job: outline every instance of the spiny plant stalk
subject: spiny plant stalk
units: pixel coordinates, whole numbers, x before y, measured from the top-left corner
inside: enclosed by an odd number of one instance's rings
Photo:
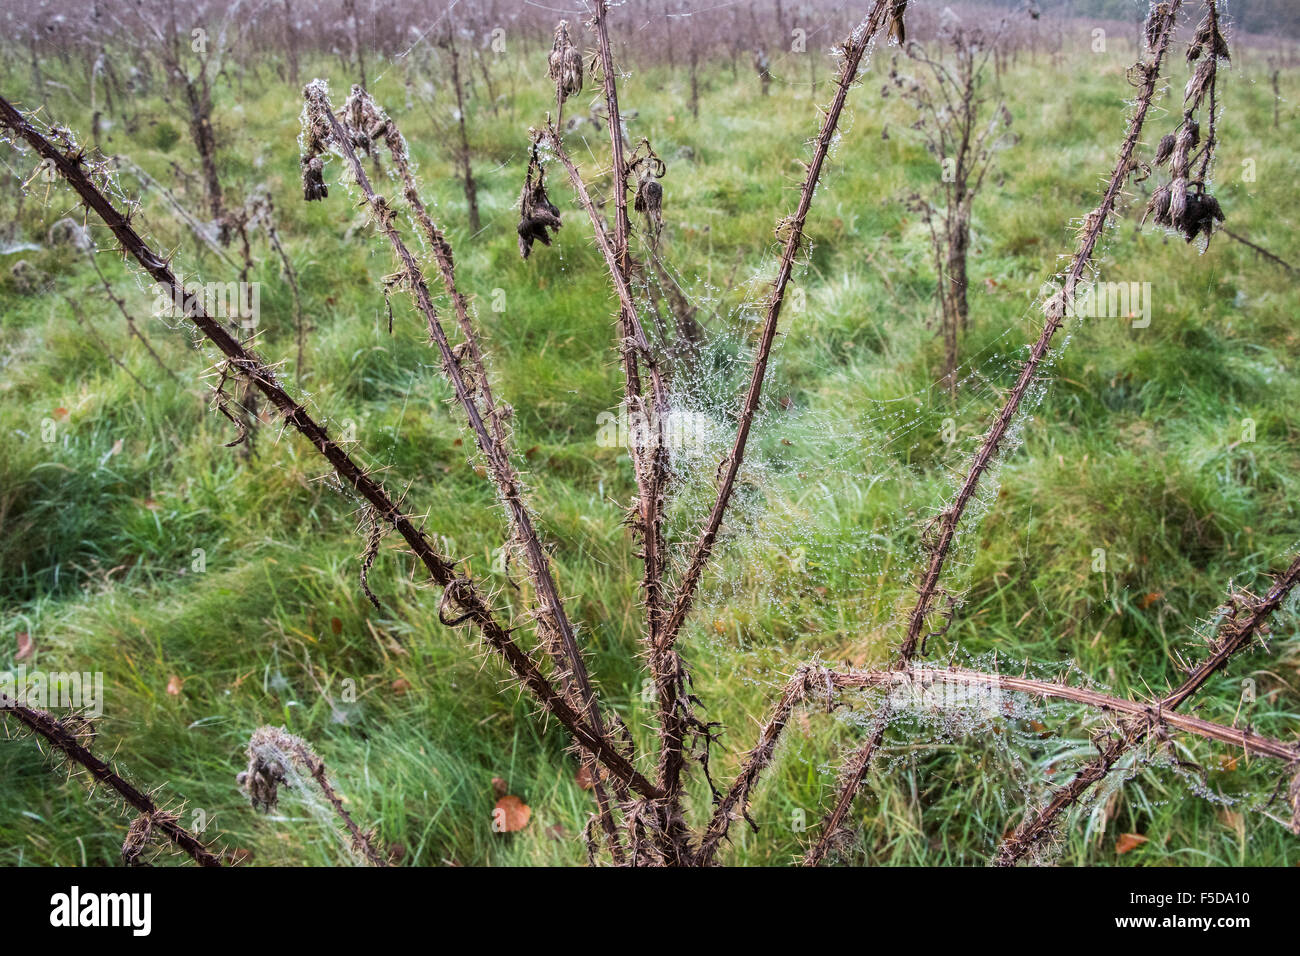
[[[118,774],[110,763],[101,760],[82,744],[78,734],[48,712],[26,706],[4,694],[0,694],[0,715],[11,715],[72,762],[86,769],[95,780],[113,790],[129,805],[151,821],[151,828],[158,831],[201,866],[220,867],[222,863],[197,837],[181,826],[174,815],[161,810],[150,796],[138,789]]]
[[[758,828],[748,816],[748,800],[761,775],[772,762],[780,738],[796,708],[823,699],[832,711],[837,693],[849,690],[913,690],[921,692],[934,685],[985,688],[1001,693],[1018,693],[1042,699],[1057,699],[1082,704],[1103,715],[1119,714],[1143,720],[1151,732],[1168,728],[1232,746],[1252,755],[1282,760],[1290,767],[1300,762],[1300,745],[1258,735],[1248,728],[1228,726],[1168,709],[1164,701],[1135,701],[1060,682],[956,667],[930,667],[915,664],[905,669],[836,672],[816,665],[804,665],[790,678],[761,728],[754,748],[744,756],[740,773],[706,825],[694,863],[704,867],[711,863],[732,822],[742,816],[756,832]]]
[[[680,814],[680,772],[688,715],[682,699],[685,673],[680,661],[660,639],[664,608],[664,578],[667,564],[664,523],[670,463],[664,431],[670,412],[666,381],[642,325],[631,288],[632,264],[629,252],[630,223],[627,206],[628,181],[631,171],[624,152],[623,125],[608,27],[607,0],[597,0],[591,23],[596,31],[606,118],[611,146],[615,220],[612,240],[572,161],[566,156],[557,124],[548,125],[548,135],[587,211],[619,299],[620,354],[624,371],[627,416],[654,423],[651,429],[635,429],[631,452],[638,491],[635,506],[635,530],[640,538],[643,559],[642,592],[646,610],[645,654],[656,689],[660,718],[659,786],[669,795],[660,815],[659,832],[665,834],[661,847],[675,864],[686,862],[688,836]],[[646,415],[642,368],[649,376],[653,415]],[[562,103],[566,50],[562,50],[556,98]],[[562,31],[557,29],[557,44],[562,45]]]
[[[467,373],[460,353],[452,346],[434,308],[422,270],[394,225],[395,216],[387,200],[375,191],[352,144],[359,130],[346,131],[332,109],[324,84],[318,80],[306,88],[308,139],[313,147],[331,144],[340,151],[361,189],[376,225],[389,241],[402,267],[403,281],[424,318],[431,338],[441,354],[442,366],[467,417],[508,516],[513,538],[522,550],[538,599],[539,635],[551,653],[562,681],[572,685],[572,702],[596,732],[605,737],[604,723],[572,623],[568,619],[546,552],[523,497],[521,484],[512,464],[502,414],[493,397],[476,330],[469,317],[467,301],[456,286],[452,249],[418,195],[404,141],[395,123],[357,86],[351,96],[359,101],[346,114],[364,117],[367,138],[387,143],[401,187],[418,223],[424,228],[467,344],[472,375]],[[596,789],[604,829],[615,847],[616,834],[602,785]],[[486,423],[478,403],[480,397],[488,411]]]
[[[660,724],[662,739],[661,753],[680,752],[686,732],[677,717],[684,675],[680,658],[670,649],[660,653],[661,642],[657,640],[659,615],[649,615],[654,602],[661,602],[665,559],[662,531],[663,514],[662,505],[646,505],[664,497],[667,478],[667,448],[659,433],[666,418],[666,397],[663,408],[654,415],[655,428],[632,430],[636,447],[631,449],[638,486],[636,529],[642,539],[645,570],[641,581],[649,619],[647,631],[647,657],[661,714],[665,712],[673,715],[668,722]],[[617,247],[577,167],[563,146],[558,129],[552,124],[547,127],[544,137],[568,174],[579,203],[591,219],[597,246],[605,259],[624,317],[636,314],[636,305],[630,281],[618,265]],[[629,416],[645,414],[638,385],[626,388],[625,397]],[[629,372],[628,382],[639,381],[630,350],[624,350],[625,367]],[[661,384],[660,372],[657,365],[651,368],[652,381]],[[644,432],[653,432],[649,447],[640,443]],[[641,330],[640,320],[636,318],[632,328]],[[646,527],[659,529],[647,534]]]
[[[1228,726],[1168,709],[1162,701],[1136,701],[1057,681],[1048,681],[1013,675],[954,667],[928,667],[915,665],[905,670],[885,670],[845,673],[834,678],[836,688],[892,688],[914,686],[922,689],[935,684],[969,687],[987,687],[1002,692],[1022,693],[1036,698],[1064,700],[1085,705],[1103,714],[1121,714],[1138,717],[1151,722],[1153,728],[1166,727],[1234,747],[1258,756],[1278,759],[1290,763],[1300,759],[1300,746],[1254,733],[1251,729]]]
[[[835,137],[841,114],[865,53],[879,31],[890,6],[887,0],[878,0],[841,49],[842,61],[835,83],[836,90],[830,106],[824,111],[821,126],[803,184],[795,213],[778,226],[778,236],[784,235],[784,245],[776,279],[768,298],[764,323],[732,448],[719,467],[721,477],[716,500],[692,550],[686,570],[677,585],[670,613],[659,637],[658,654],[671,653],[717,539],[744,457],[748,439],[759,402],[786,292],[794,268],[795,258],[804,239],[804,228],[824,163]],[[684,755],[680,748],[667,754],[660,782],[670,794],[677,792]]]
[[[366,500],[392,529],[398,532],[444,593],[439,615],[448,626],[468,622],[478,627],[488,645],[548,712],[623,785],[644,796],[654,798],[661,794],[605,736],[594,731],[554,687],[498,620],[485,594],[469,579],[458,575],[455,563],[439,554],[423,531],[417,528],[392,500],[382,486],[373,480],[278,383],[274,370],[232,336],[222,324],[208,315],[195,295],[187,294],[167,263],[148,246],[123,215],[92,182],[84,166],[82,149],[69,142],[65,153],[46,138],[6,99],[0,96],[0,123],[22,138],[44,159],[48,159],[91,211],[105,222],[122,247],[158,284],[185,303],[185,311],[196,327],[230,362],[330,464],[341,482]]]
[[[1211,675],[1223,667],[1228,659],[1263,634],[1267,620],[1300,581],[1300,556],[1279,576],[1263,599],[1241,602],[1234,598],[1232,607],[1221,623],[1209,656],[1190,672],[1181,684],[1157,703],[1154,716],[1144,713],[1122,724],[1119,732],[1098,757],[1082,770],[1028,821],[1023,822],[998,850],[995,862],[1000,866],[1013,866],[1025,857],[1039,840],[1053,829],[1056,819],[1069,807],[1076,803],[1093,784],[1103,779],[1126,753],[1143,742],[1163,722],[1169,722],[1165,712],[1173,712],[1202,687]],[[1245,619],[1238,616],[1242,610],[1247,612]]]
[[[1149,56],[1139,61],[1136,68],[1142,78],[1133,114],[1099,207],[1086,217],[1079,243],[1066,275],[1062,290],[1045,303],[1046,322],[1003,407],[977,451],[952,505],[938,517],[938,531],[915,603],[909,615],[907,631],[897,654],[897,667],[906,667],[918,653],[936,597],[940,594],[940,581],[962,518],[990,464],[995,460],[1022,402],[1051,347],[1053,337],[1064,323],[1066,307],[1090,262],[1108,220],[1113,213],[1131,172],[1136,168],[1134,154],[1158,84],[1160,69],[1169,45],[1181,0],[1153,6],[1148,23],[1148,33],[1153,39]],[[846,761],[837,803],[822,823],[818,838],[805,856],[805,865],[819,865],[825,858],[840,829],[889,723],[888,706],[884,706],[867,741]]]
[[[663,432],[669,412],[667,385],[647,338],[631,293],[630,222],[627,205],[628,180],[631,171],[626,159],[623,125],[608,26],[607,0],[596,0],[592,24],[596,31],[607,126],[610,140],[615,211],[611,275],[619,289],[621,328],[620,351],[624,366],[627,413],[655,423],[645,436],[651,446],[634,448],[633,458],[637,472],[639,523],[644,565],[642,588],[646,609],[650,662],[661,702],[675,712],[677,694],[668,689],[677,679],[659,654],[664,600],[663,581],[666,568],[666,544],[664,538],[665,487],[669,476],[668,452]],[[648,370],[654,416],[646,416],[641,381],[641,365]],[[665,725],[662,750],[680,749],[679,733]],[[672,795],[677,789],[667,779],[662,755],[659,782]],[[554,141],[559,142],[558,130],[553,130]],[[594,206],[588,205],[589,215],[594,215]]]

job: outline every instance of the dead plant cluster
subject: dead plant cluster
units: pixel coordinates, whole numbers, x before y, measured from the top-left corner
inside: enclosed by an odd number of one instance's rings
[[[520,477],[509,406],[495,398],[475,312],[457,284],[452,247],[419,190],[405,141],[391,117],[357,84],[337,111],[321,80],[304,88],[302,168],[305,200],[326,201],[328,164],[338,161],[394,261],[384,288],[410,297],[505,515],[511,559],[528,576],[533,603],[524,619],[506,620],[490,592],[436,546],[433,538],[284,387],[275,368],[188,295],[186,314],[235,375],[329,464],[337,481],[361,502],[366,540],[360,574],[363,591],[384,535],[394,534],[442,594],[436,611],[444,625],[474,632],[495,662],[565,734],[592,783],[593,814],[585,835],[591,860],[630,865],[714,865],[736,822],[749,819],[748,807],[795,711],[814,703],[832,710],[850,694],[879,693],[867,735],[845,755],[834,799],[806,849],[806,864],[821,865],[850,837],[849,814],[891,724],[890,688],[953,683],[1081,703],[1111,718],[1095,741],[1098,755],[1045,803],[1016,820],[995,859],[1013,865],[1039,847],[1069,809],[1141,747],[1164,747],[1173,734],[1190,733],[1281,762],[1283,784],[1296,776],[1298,746],[1188,715],[1185,704],[1233,657],[1264,638],[1270,617],[1300,582],[1299,557],[1260,595],[1234,594],[1221,611],[1214,643],[1175,689],[1146,701],[1110,697],[1067,682],[922,664],[928,640],[946,631],[961,602],[945,585],[945,572],[970,505],[1003,449],[1030,386],[1040,377],[1076,287],[1089,274],[1099,242],[1140,162],[1137,156],[1184,0],[1157,3],[1147,21],[1147,47],[1131,71],[1137,98],[1098,204],[1087,216],[1062,276],[1062,292],[1044,302],[1044,325],[945,509],[931,523],[903,638],[889,669],[834,671],[812,661],[798,668],[762,723],[733,780],[719,787],[709,767],[721,728],[704,718],[680,644],[704,575],[719,544],[745,459],[791,277],[807,241],[805,228],[823,170],[864,59],[885,30],[903,42],[906,1],[878,0],[838,49],[833,98],[823,109],[795,208],[779,222],[780,259],[760,315],[753,360],[730,448],[718,464],[715,499],[674,576],[665,538],[666,511],[673,493],[673,458],[665,436],[673,362],[645,333],[640,294],[647,268],[656,268],[667,168],[647,141],[627,149],[606,0],[594,0],[588,76],[599,82],[612,182],[600,201],[565,145],[559,110],[582,87],[585,57],[560,22],[548,64],[557,114],[534,129],[520,205],[519,250],[526,259],[536,241],[548,246],[562,214],[545,189],[547,157],[563,171],[593,234],[618,302],[616,346],[626,407],[657,426],[636,432],[630,452],[637,490],[626,512],[640,564],[641,655],[654,687],[657,752],[639,753],[617,713],[600,695]],[[1205,187],[1216,141],[1216,68],[1228,56],[1215,0],[1203,0],[1205,12],[1186,60],[1194,70],[1184,96],[1184,122],[1161,142],[1155,161],[1172,176],[1153,209],[1158,223],[1192,238],[1211,232],[1223,213]],[[147,275],[168,290],[181,287],[169,261],[142,238],[102,188],[101,171],[66,131],[46,132],[1,98],[0,123],[51,165]],[[163,837],[205,865],[217,860],[205,845],[93,754],[71,722],[5,702],[20,723],[139,811],[122,854],[134,863],[144,845]],[[360,856],[373,865],[387,862],[344,809],[319,759],[302,740],[274,727],[253,733],[241,782],[255,806],[273,807],[283,786],[311,784],[338,814]],[[972,107],[964,127],[926,126],[946,154],[949,135],[973,135],[967,181],[980,179],[1004,122],[998,110],[982,129],[974,120],[974,85],[941,81]],[[696,778],[712,793],[712,808],[701,816],[692,812],[688,789]],[[629,195],[644,224],[639,234],[648,264],[634,257]],[[393,189],[382,194],[371,180],[363,154],[386,172]],[[436,307],[426,269],[432,269],[451,316]],[[1300,783],[1291,782],[1287,797],[1300,812]],[[766,56],[758,51],[754,66],[767,85]],[[966,69],[974,74],[974,44],[966,42]],[[960,219],[967,195],[948,199]],[[922,51],[912,58],[935,69]]]

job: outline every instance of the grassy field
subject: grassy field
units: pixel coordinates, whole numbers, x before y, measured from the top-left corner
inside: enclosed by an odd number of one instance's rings
[[[374,611],[358,587],[357,506],[326,481],[311,449],[269,422],[247,461],[226,446],[234,431],[210,406],[212,355],[149,313],[154,295],[108,251],[98,260],[177,379],[164,375],[128,333],[85,258],[45,243],[49,223],[77,212],[66,190],[34,181],[18,214],[19,238],[47,247],[0,256],[0,666],[104,672],[106,689],[97,747],[161,798],[207,814],[207,836],[252,853],[252,864],[331,864],[348,859],[320,807],[290,798],[274,818],[254,813],[234,783],[252,730],[280,723],[316,746],[355,816],[416,864],[577,864],[590,803],[557,728],[545,725],[468,634],[438,624],[435,601],[389,538],[369,579],[385,610]],[[913,585],[923,525],[943,504],[1042,321],[1034,300],[1096,198],[1124,129],[1131,48],[1094,56],[1083,46],[1054,61],[1022,57],[1000,81],[1018,133],[976,206],[963,384],[954,402],[939,385],[933,275],[923,229],[904,201],[937,175],[898,97],[881,98],[887,51],[866,72],[809,223],[814,245],[786,318],[736,516],[682,646],[699,696],[726,730],[710,767],[727,782],[783,678],[802,660],[886,663]],[[1300,537],[1300,293],[1288,273],[1221,235],[1204,254],[1137,221],[1154,177],[1108,237],[1101,279],[1152,283],[1152,323],[1090,318],[1072,326],[1043,395],[990,488],[984,519],[964,535],[953,585],[966,602],[930,656],[1056,674],[1069,665],[1122,695],[1140,695],[1177,679],[1176,654],[1199,658],[1205,621],[1234,584],[1249,588],[1290,558]],[[598,442],[598,415],[616,406],[623,386],[611,349],[615,304],[587,225],[557,170],[549,191],[566,216],[556,244],[521,262],[513,233],[529,129],[546,115],[541,59],[515,71],[496,105],[477,88],[468,114],[484,228],[471,236],[451,159],[447,91],[407,109],[402,69],[388,65],[370,88],[403,128],[486,335],[497,392],[515,408],[516,447],[603,694],[651,753],[639,652],[638,563],[621,518],[634,487],[627,453]],[[233,196],[268,186],[312,323],[304,369],[295,369],[291,295],[274,253],[256,238],[264,355],[279,360],[332,429],[355,429],[355,452],[517,612],[527,603],[496,559],[504,525],[418,319],[398,294],[391,336],[380,283],[392,260],[342,186],[319,205],[300,201],[297,95],[267,75],[215,87],[222,179]],[[678,393],[717,424],[718,439],[684,463],[672,539],[689,543],[729,429],[763,286],[775,267],[773,224],[792,209],[804,142],[817,126],[805,68],[781,59],[770,98],[722,64],[707,70],[698,119],[690,115],[684,76],[639,69],[622,86],[634,140],[647,135],[667,162],[664,253],[708,320],[713,342],[698,372],[678,380]],[[854,814],[862,834],[847,863],[982,864],[1027,804],[1089,755],[1088,727],[1075,708],[1023,705],[989,733],[962,719],[905,713]],[[1194,742],[1182,752],[1205,776],[1154,759],[1130,783],[1077,814],[1054,857],[1063,864],[1288,864],[1300,861],[1297,839],[1266,815],[1277,769]],[[1261,63],[1247,56],[1226,82],[1216,191],[1233,230],[1299,263],[1295,201],[1298,76],[1284,73],[1280,128]],[[0,745],[0,863],[114,864],[130,816],[51,769],[30,738]],[[834,793],[837,753],[862,734],[865,700],[852,709],[800,718],[753,805],[760,833],[736,826],[724,863],[790,863]],[[1199,713],[1294,740],[1300,712],[1300,647],[1293,604],[1268,642],[1211,682]],[[106,143],[199,207],[194,160],[182,118],[155,98]],[[198,244],[155,192],[143,195],[142,227],[185,274],[229,282],[231,268]],[[533,807],[532,823],[517,835],[492,832],[493,777]],[[4,145],[6,220],[36,161]],[[55,91],[43,115],[89,135],[89,110]],[[29,75],[14,64],[0,71],[4,96],[33,108]],[[570,145],[600,184],[601,138]],[[112,362],[73,317],[76,308],[145,387]],[[1152,143],[1179,119],[1163,100],[1145,138]],[[347,86],[336,62],[319,63],[340,103]],[[14,281],[17,260],[36,268],[36,288]],[[1132,853],[1116,854],[1122,832],[1149,838]],[[697,819],[709,809],[702,779],[691,793]],[[18,662],[19,633],[29,634],[36,651]],[[1258,700],[1242,705],[1242,679],[1254,679]]]

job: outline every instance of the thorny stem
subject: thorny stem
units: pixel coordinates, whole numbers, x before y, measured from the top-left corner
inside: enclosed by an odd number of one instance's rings
[[[354,844],[371,865],[384,868],[389,865],[388,860],[377,851],[368,835],[360,829],[344,806],[343,802],[327,778],[324,762],[319,760],[311,767],[311,775],[316,784],[348,830]]]
[[[755,747],[743,758],[741,771],[727,794],[722,798],[706,828],[694,863],[707,867],[736,817],[745,816],[749,798],[762,772],[772,763],[778,741],[796,707],[820,697],[831,703],[837,691],[864,689],[926,688],[936,684],[989,688],[997,692],[1021,693],[1044,699],[1065,700],[1089,706],[1098,712],[1125,715],[1144,720],[1149,728],[1167,727],[1239,748],[1248,753],[1283,760],[1290,766],[1300,760],[1300,745],[1258,735],[1251,730],[1225,725],[1169,710],[1164,700],[1155,703],[1126,699],[1070,684],[954,667],[939,668],[913,665],[905,669],[835,672],[805,664],[792,677],[761,727]]]
[[[116,773],[111,765],[101,760],[79,742],[76,735],[48,712],[24,706],[6,695],[0,694],[0,714],[11,714],[20,722],[61,752],[70,760],[86,769],[95,780],[111,788],[131,806],[150,819],[154,828],[163,832],[168,839],[200,865],[210,867],[221,867],[220,860],[195,836],[159,808],[148,794],[142,792]],[[9,106],[0,99],[3,108]]]
[[[728,792],[718,803],[711,818],[705,828],[694,861],[696,866],[709,866],[721,842],[727,837],[730,824],[737,813],[746,816],[749,797],[761,774],[770,764],[775,754],[776,745],[795,707],[807,700],[815,688],[825,690],[829,700],[834,675],[824,669],[805,665],[799,669],[787,684],[768,718],[761,726],[756,744],[743,758],[741,770]]]
[[[1155,713],[1145,712],[1122,725],[1119,733],[1099,755],[1064,787],[1032,819],[1021,824],[999,849],[994,862],[999,866],[1013,866],[1025,857],[1037,841],[1052,830],[1056,818],[1070,806],[1077,802],[1092,785],[1105,777],[1126,752],[1143,742],[1160,723],[1174,724],[1171,713],[1202,687],[1212,674],[1221,669],[1231,656],[1245,647],[1261,632],[1267,619],[1300,581],[1300,555],[1276,581],[1263,599],[1248,604],[1249,615],[1241,621],[1234,610],[1221,623],[1211,654],[1187,675],[1184,681],[1155,705]]]
[[[690,721],[684,687],[686,676],[681,660],[663,636],[664,580],[667,565],[664,520],[669,463],[664,433],[669,412],[667,388],[641,322],[631,290],[630,227],[627,206],[627,181],[630,170],[625,158],[621,115],[608,27],[607,0],[596,0],[592,24],[596,30],[611,151],[615,218],[612,246],[601,217],[588,197],[583,198],[620,300],[620,351],[624,367],[627,414],[653,423],[653,429],[634,429],[633,460],[638,488],[637,507],[644,566],[642,589],[646,606],[648,664],[656,687],[661,743],[658,761],[658,782],[669,798],[664,813],[674,854],[680,859],[686,854],[686,838],[679,811],[685,735]],[[654,414],[646,417],[640,370],[641,362],[648,368]],[[565,163],[576,190],[586,193],[571,162]],[[551,138],[559,150],[563,150],[557,128],[551,127]]]
[[[867,47],[878,32],[890,5],[886,0],[878,0],[873,9],[843,48],[843,62],[836,81],[836,94],[824,117],[794,215],[781,226],[789,230],[780,262],[778,274],[769,297],[764,325],[732,449],[723,463],[725,467],[715,503],[694,547],[686,571],[678,584],[672,609],[665,630],[665,640],[670,647],[675,640],[689,612],[703,571],[711,555],[743,461],[747,442],[759,401],[768,362],[776,334],[786,288],[793,272],[795,258],[804,237],[803,230],[825,159],[830,149],[847,96]]]
[[[616,747],[586,724],[561,693],[557,692],[525,651],[513,639],[508,629],[501,625],[482,590],[469,579],[458,576],[456,565],[438,553],[425,535],[400,510],[380,484],[374,481],[278,383],[274,372],[257,354],[247,349],[203,309],[199,297],[186,293],[167,262],[156,254],[87,176],[79,149],[66,155],[37,131],[7,100],[0,96],[0,124],[8,127],[30,144],[38,154],[52,162],[83,202],[105,222],[122,246],[154,280],[175,296],[182,296],[186,312],[200,332],[220,350],[236,368],[332,466],[341,481],[355,490],[405,541],[436,583],[444,588],[444,603],[460,610],[455,623],[470,621],[479,628],[486,642],[547,711],[561,723],[582,747],[600,759],[610,773],[631,789],[647,797],[657,798],[661,791],[646,779]]]
[[[659,782],[669,795],[668,818],[675,819],[680,801],[682,766],[685,762],[684,741],[690,718],[681,695],[686,674],[673,645],[689,610],[704,567],[712,551],[740,469],[759,400],[788,285],[820,175],[861,60],[889,10],[888,0],[877,0],[874,8],[846,43],[835,96],[824,117],[793,218],[783,224],[789,231],[767,309],[767,316],[736,433],[717,497],[677,589],[667,621],[661,624],[650,589],[646,588],[650,614],[651,666],[658,686],[659,718],[664,742],[659,755]],[[610,136],[614,154],[615,194],[617,200],[611,273],[617,270],[624,315],[637,315],[620,287],[627,285],[627,201],[623,149],[603,2],[598,4],[595,19],[601,50]],[[645,523],[647,584],[649,584],[651,543],[662,523],[662,500],[647,500],[645,487],[641,494],[643,522],[647,522],[646,507],[654,507],[654,525]],[[577,179],[570,163],[569,177]],[[559,136],[552,130],[551,136],[558,144]],[[594,208],[586,204],[595,222]]]
[[[265,774],[267,766],[284,762],[274,756],[267,757],[258,751],[267,746],[282,748],[287,757],[295,759],[301,764],[344,825],[352,840],[352,846],[371,866],[388,867],[390,862],[374,847],[372,835],[362,831],[345,807],[342,799],[328,779],[325,763],[303,739],[273,727],[263,727],[254,733],[249,745],[250,763],[249,775],[257,773],[259,766]],[[241,773],[241,778],[254,800],[254,806],[259,806],[255,781],[247,779]],[[283,778],[283,767],[277,771],[277,782]]]
[[[1023,693],[1037,698],[1066,700],[1086,705],[1104,713],[1114,713],[1140,717],[1151,721],[1153,726],[1163,725],[1207,739],[1241,748],[1245,752],[1290,762],[1300,760],[1300,745],[1259,735],[1250,730],[1224,725],[1167,709],[1164,702],[1136,701],[1058,682],[959,668],[943,668],[914,665],[907,669],[855,672],[835,678],[835,686],[842,689],[899,687],[915,684],[923,688],[932,684],[943,684],[971,687],[989,687],[1001,692]]]
[[[1050,347],[1055,333],[1063,324],[1066,306],[1090,262],[1105,226],[1135,165],[1133,156],[1157,86],[1161,65],[1169,45],[1180,0],[1152,7],[1151,18],[1160,18],[1150,60],[1139,64],[1142,80],[1135,110],[1099,207],[1087,216],[1078,247],[1065,278],[1063,290],[1045,304],[1046,323],[1005,403],[976,454],[952,505],[940,516],[938,534],[909,619],[906,635],[899,649],[896,667],[906,667],[916,654],[936,597],[940,592],[939,583],[963,514],[975,495],[979,483],[994,459]],[[805,865],[820,865],[839,831],[888,726],[888,706],[883,706],[868,740],[846,760],[836,805],[823,821],[819,835],[805,857]]]
[[[667,473],[666,449],[661,441],[655,438],[655,448],[649,452],[649,462],[644,447],[633,448],[638,486],[639,523],[643,532],[647,521],[652,519],[660,530],[657,534],[642,535],[646,547],[643,586],[649,608],[651,592],[661,595],[663,572],[662,512],[647,514],[646,503],[663,497],[663,486]],[[661,785],[668,791],[667,781],[662,772],[670,755],[681,754],[687,725],[680,698],[685,675],[679,656],[673,650],[660,651],[662,643],[652,640],[648,656],[661,715],[668,715],[660,725],[663,738],[660,755]],[[557,158],[565,168],[579,202],[591,219],[596,243],[606,261],[624,317],[637,314],[628,277],[619,270],[615,243],[586,186],[577,167],[563,146],[558,129],[552,123],[545,134]],[[642,399],[637,384],[635,392],[629,385],[627,397],[629,415],[639,414]],[[660,616],[652,616],[650,628],[652,637],[658,633]],[[659,382],[659,369],[651,366],[653,382]],[[680,782],[680,761],[674,761],[677,771],[674,782]],[[632,429],[632,434],[637,437],[652,429]],[[656,433],[664,419],[663,413],[657,415]],[[630,373],[636,374],[635,364],[626,365]],[[659,548],[650,547],[650,542],[657,537]],[[630,350],[624,350],[625,362],[630,356]]]
[[[469,420],[477,445],[489,464],[492,478],[506,509],[514,539],[520,544],[539,600],[539,616],[545,624],[540,633],[554,659],[558,673],[574,692],[576,709],[581,710],[596,733],[606,737],[606,729],[581,651],[551,570],[549,559],[523,498],[521,484],[511,462],[503,411],[495,402],[477,333],[469,315],[467,301],[456,285],[452,248],[419,197],[404,141],[395,123],[370,102],[385,128],[383,134],[406,199],[430,243],[444,286],[452,300],[456,317],[467,344],[473,371],[472,388],[433,308],[422,271],[395,228],[387,204],[377,196],[346,131],[339,122],[321,88],[308,86],[308,100],[320,118],[328,118],[334,143],[346,159],[379,224],[402,263],[411,292],[426,321],[456,395]],[[592,773],[601,820],[616,860],[621,856],[607,795],[593,764]],[[484,420],[474,396],[475,389],[481,396],[492,431]],[[352,95],[370,97],[356,88]]]

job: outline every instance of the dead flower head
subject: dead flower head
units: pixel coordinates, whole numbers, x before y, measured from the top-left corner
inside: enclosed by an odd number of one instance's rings
[[[236,776],[237,782],[246,792],[253,807],[268,812],[277,806],[280,785],[288,783],[286,765],[292,755],[305,746],[302,741],[282,728],[264,726],[255,731],[250,739],[247,752],[249,760],[247,769]]]
[[[520,221],[517,227],[519,250],[523,259],[527,259],[534,241],[539,241],[544,245],[550,246],[552,233],[561,227],[560,210],[550,202],[545,189],[545,171],[539,159],[537,136],[535,136],[520,202]]]
[[[627,168],[636,177],[636,190],[633,209],[646,217],[647,225],[653,240],[657,240],[664,224],[662,212],[663,190],[660,180],[666,173],[666,165],[654,152],[648,140],[643,139],[638,149],[638,154],[644,147],[645,155],[635,155]]]
[[[1186,180],[1179,179],[1158,188],[1149,203],[1144,218],[1152,217],[1156,224],[1177,231],[1189,244],[1202,234],[1209,238],[1212,234],[1217,223],[1225,222],[1225,216],[1217,199],[1207,192],[1198,183],[1188,189]]]
[[[581,91],[583,82],[583,69],[582,56],[573,43],[569,33],[567,20],[560,20],[555,31],[553,48],[549,58],[549,76],[556,82],[557,102],[562,105],[570,96],[576,95]]]

